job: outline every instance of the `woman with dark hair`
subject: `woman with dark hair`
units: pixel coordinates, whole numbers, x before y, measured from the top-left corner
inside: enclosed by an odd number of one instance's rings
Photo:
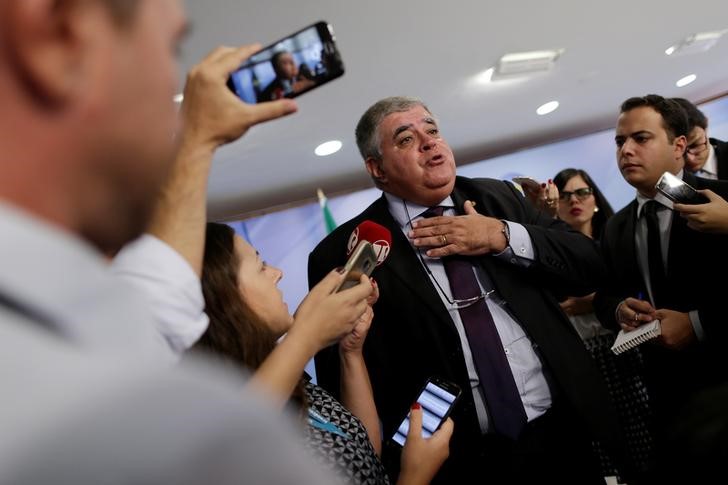
[[[318,462],[342,475],[348,483],[363,484],[390,483],[378,457],[381,447],[378,417],[362,352],[363,343],[373,315],[371,306],[378,295],[376,285],[363,276],[359,286],[332,294],[342,276],[334,270],[313,289],[300,305],[294,316],[290,315],[277,284],[283,273],[262,261],[254,248],[234,233],[233,229],[223,224],[209,223],[207,227],[202,276],[202,287],[210,326],[196,346],[222,356],[230,362],[255,370],[252,382],[282,403],[290,400],[307,422],[304,433],[308,448]],[[421,438],[421,410],[412,408],[413,423],[402,456],[402,468],[398,483],[417,484],[429,482],[447,457],[452,425],[451,420],[429,439]],[[303,368],[317,351],[338,341],[342,365],[341,383],[344,406],[324,390],[306,379]]]
[[[561,171],[554,177],[553,181],[559,191],[559,203],[557,213],[558,217],[566,222],[573,228],[598,241],[601,236],[606,221],[615,213],[609,203],[587,172],[581,169],[568,168]]]
[[[603,327],[594,313],[593,305],[594,293],[581,297],[569,297],[560,303],[597,364],[609,390],[623,424],[628,448],[626,455],[631,462],[630,466],[637,472],[645,471],[651,459],[651,439],[646,422],[648,418],[647,392],[640,375],[642,364],[638,349],[634,349],[617,357],[610,351],[616,335]],[[587,172],[581,169],[567,168],[559,172],[552,180],[559,191],[559,200],[556,216],[598,243],[608,219],[615,214],[611,206]],[[612,475],[615,471],[608,457],[600,451],[604,472]]]

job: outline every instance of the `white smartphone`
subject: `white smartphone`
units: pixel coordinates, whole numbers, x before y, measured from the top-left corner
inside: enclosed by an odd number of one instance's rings
[[[335,292],[341,291],[358,285],[362,274],[369,276],[376,266],[377,262],[377,257],[370,242],[362,240],[352,252],[344,268],[345,277],[341,284],[336,288]]]
[[[426,383],[416,400],[420,405],[423,412],[422,427],[422,437],[429,438],[440,427],[442,423],[450,414],[461,394],[461,390],[457,384],[435,377],[431,377]],[[403,447],[409,430],[410,421],[409,412],[399,426],[392,438],[393,442]]]
[[[655,188],[669,199],[674,202],[685,204],[703,204],[709,202],[708,198],[701,194],[694,188],[676,176],[669,172],[665,172],[658,181]]]

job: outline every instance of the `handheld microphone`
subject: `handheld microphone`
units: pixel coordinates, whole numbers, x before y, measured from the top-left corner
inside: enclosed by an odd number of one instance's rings
[[[391,232],[386,228],[379,224],[369,220],[365,220],[356,227],[349,238],[347,245],[347,255],[350,255],[353,250],[360,241],[367,241],[371,243],[377,258],[377,267],[385,261],[389,254],[392,242]]]

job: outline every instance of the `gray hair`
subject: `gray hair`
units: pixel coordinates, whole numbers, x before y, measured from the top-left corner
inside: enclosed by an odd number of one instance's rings
[[[396,96],[382,99],[370,107],[361,117],[356,127],[355,133],[357,145],[364,160],[370,158],[381,159],[381,153],[380,146],[381,142],[378,129],[383,119],[390,114],[397,112],[404,112],[421,105],[428,113],[431,113],[429,109],[421,100],[413,97]]]

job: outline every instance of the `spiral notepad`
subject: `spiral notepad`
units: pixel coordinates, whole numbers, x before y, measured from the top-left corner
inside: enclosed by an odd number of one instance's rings
[[[660,335],[661,333],[661,329],[659,320],[653,320],[653,321],[643,325],[631,331],[627,332],[623,330],[620,331],[611,349],[614,354],[620,354]]]

